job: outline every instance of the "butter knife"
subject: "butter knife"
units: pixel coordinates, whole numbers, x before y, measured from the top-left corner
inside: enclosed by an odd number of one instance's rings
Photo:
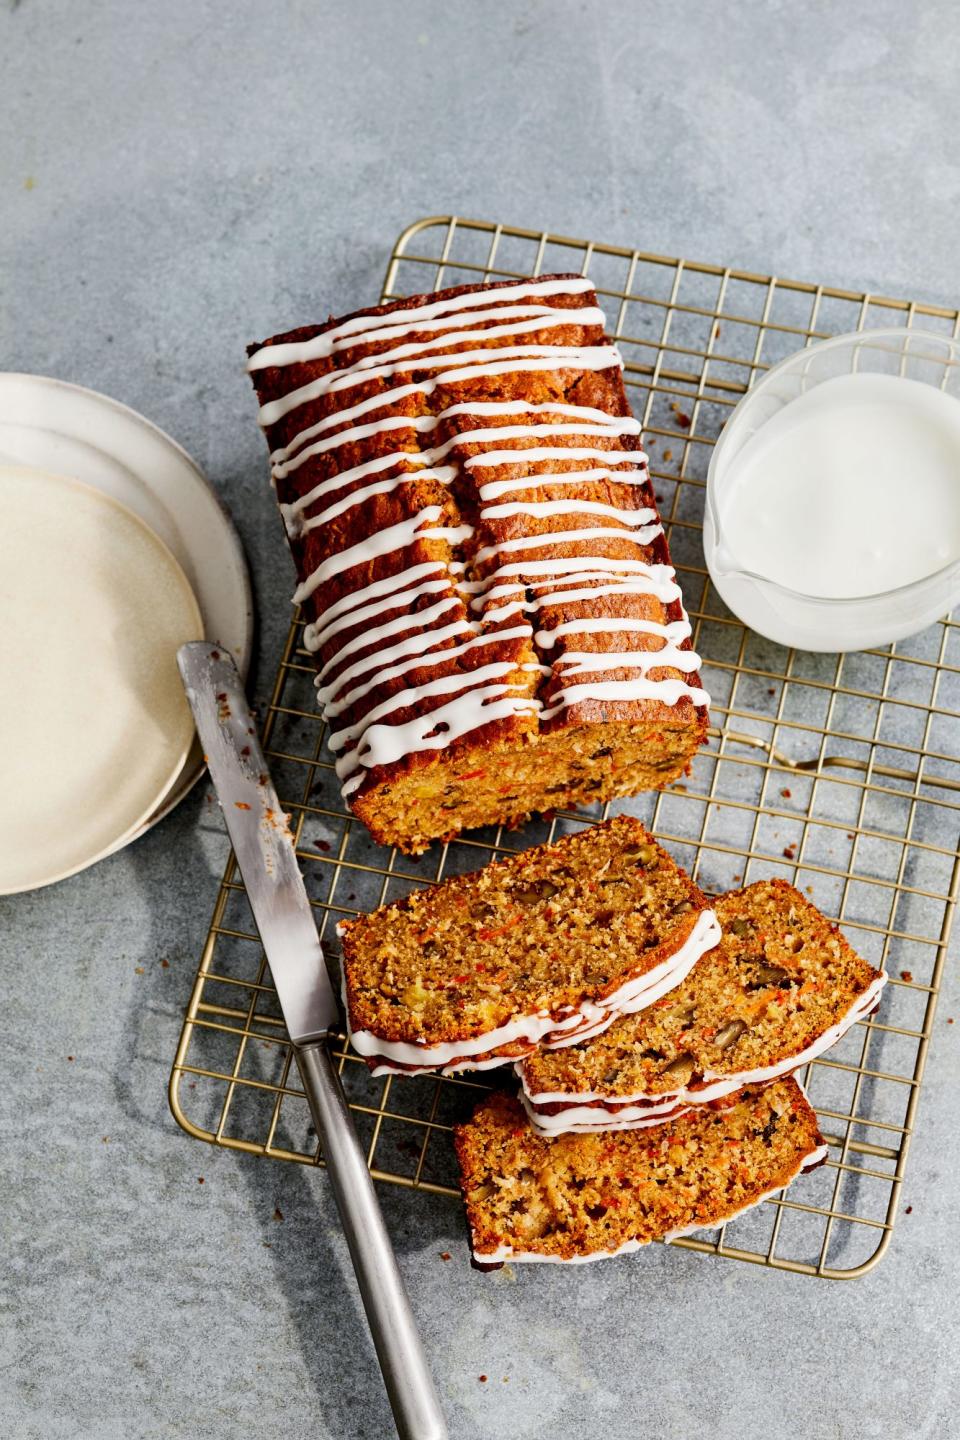
[[[180,672],[274,982],[330,1178],[399,1436],[404,1440],[447,1440],[447,1428],[361,1146],[354,1128],[328,1044],[330,1034],[339,1027],[339,1012],[285,815],[271,781],[238,671],[228,651],[206,642],[184,644],[177,653]]]

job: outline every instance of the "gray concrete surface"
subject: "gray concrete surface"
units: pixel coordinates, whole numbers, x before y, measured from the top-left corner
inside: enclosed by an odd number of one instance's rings
[[[841,3],[467,3],[165,0],[4,0],[0,8],[0,364],[89,384],[139,408],[189,447],[231,508],[250,555],[261,619],[261,677],[276,663],[290,586],[240,354],[247,339],[375,297],[392,237],[416,216],[450,210],[956,305],[960,19],[954,3]],[[49,890],[2,902],[0,1434],[20,1440],[218,1440],[241,1435],[385,1440],[392,1432],[324,1176],[213,1151],[183,1137],[166,1111],[165,1080],[226,846],[200,793],[143,841],[89,872]],[[486,1279],[468,1270],[458,1206],[390,1188],[381,1197],[458,1440],[539,1437],[901,1440],[955,1435],[955,1362],[960,1334],[956,1233],[958,1034],[944,1025],[960,1002],[955,969],[947,977],[900,1223],[887,1259],[862,1281],[831,1285],[666,1250],[573,1273],[536,1270]]]

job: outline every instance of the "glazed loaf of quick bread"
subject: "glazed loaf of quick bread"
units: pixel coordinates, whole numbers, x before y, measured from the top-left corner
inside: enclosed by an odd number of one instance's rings
[[[294,595],[309,620],[304,638],[317,663],[320,701],[346,800],[379,841],[413,852],[462,829],[659,787],[683,772],[706,733],[707,702],[640,442],[626,399],[618,350],[604,339],[604,318],[589,280],[570,274],[420,295],[275,337],[249,348],[249,364],[271,453],[272,473],[301,583]]]

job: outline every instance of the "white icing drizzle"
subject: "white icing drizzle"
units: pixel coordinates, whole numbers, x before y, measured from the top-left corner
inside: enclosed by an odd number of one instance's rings
[[[364,733],[364,749],[355,763],[349,755],[336,761],[336,772],[343,782],[342,793],[347,798],[362,785],[363,773],[355,773],[361,764],[365,769],[380,764],[388,764],[414,752],[443,749],[457,739],[484,725],[524,715],[533,716],[538,713],[538,702],[532,697],[509,696],[508,692],[516,685],[498,685],[470,689],[448,704],[398,726],[372,726]],[[413,696],[437,693],[436,683],[408,693]],[[472,681],[460,675],[457,687],[462,690]],[[512,667],[505,664],[504,669],[509,672]]]
[[[656,584],[634,578],[620,585],[596,586],[580,590],[560,591],[539,597],[534,594],[532,601],[526,598],[526,590],[535,590],[535,586],[501,585],[490,591],[478,601],[471,601],[471,607],[482,608],[489,599],[505,595],[520,596],[506,604],[483,610],[485,620],[489,623],[495,623],[515,613],[531,611],[536,612],[550,605],[586,600],[605,594],[636,595],[661,595],[661,590]],[[675,585],[676,598],[679,598],[679,590]],[[541,630],[538,634],[547,633]]]
[[[513,450],[488,451],[467,458],[464,463],[466,469],[485,468],[519,463],[527,464],[559,459],[563,460],[602,459],[607,465],[628,464],[636,466],[638,455],[636,451],[618,451],[592,447],[561,446],[557,447],[528,447],[521,451]]]
[[[625,1110],[617,1115],[600,1107],[591,1107],[587,1104],[566,1107],[557,1113],[545,1113],[521,1089],[520,1098],[532,1127],[538,1134],[548,1137],[569,1133],[573,1134],[604,1133],[617,1130],[655,1128],[688,1112],[695,1107],[689,1104],[683,1104],[670,1097],[647,1108],[635,1107],[630,1114]]]
[[[664,647],[657,651],[609,652],[566,652],[557,662],[557,667],[563,669],[565,679],[573,675],[598,673],[602,671],[633,668],[644,672],[651,669],[668,667],[691,673],[699,668],[699,657],[691,651],[682,651],[672,647]]]
[[[336,479],[336,489],[363,475],[401,463],[430,467],[447,457],[454,447],[491,440],[520,439],[533,434],[570,434],[582,436],[588,428],[614,437],[615,432],[601,432],[595,427],[533,425],[509,427],[486,427],[459,433],[439,446],[415,451],[399,450],[343,472]],[[510,451],[489,452],[499,456],[508,456],[509,460],[498,459],[497,464],[526,464],[547,459],[566,459],[603,458],[613,465],[624,463],[620,457],[623,452],[574,446],[554,447],[518,447]],[[387,429],[403,428],[383,422],[352,428],[302,450],[286,463],[275,464],[271,471],[275,479],[281,479],[318,453],[325,453],[348,441],[353,442]],[[647,460],[644,452],[628,452],[636,479],[600,468],[594,473],[615,482],[645,484],[646,474],[636,470],[636,464]],[[293,511],[303,511],[324,491],[317,487],[288,507]],[[583,472],[559,472],[555,483],[569,483],[571,479],[583,480]],[[552,477],[538,476],[533,480],[525,475],[526,484],[540,485]],[[413,428],[422,433],[424,427],[412,419],[405,428]],[[463,462],[467,468],[484,457],[476,455]]]
[[[402,692],[367,714],[360,723],[332,734],[328,743],[335,752],[362,735],[362,746],[337,758],[336,771],[343,784],[343,793],[346,797],[360,787],[363,777],[361,770],[392,763],[415,751],[442,749],[469,732],[496,720],[523,715],[537,715],[539,704],[533,696],[510,696],[508,692],[519,687],[517,683],[484,683],[498,677],[502,680],[516,669],[513,662],[501,662],[467,672],[441,678]],[[460,691],[454,700],[399,725],[376,724],[374,718],[403,707],[414,707],[425,698]]]
[[[335,718],[381,683],[400,677],[411,669],[439,664],[458,659],[476,649],[490,644],[528,636],[527,626],[520,626],[505,630],[474,635],[461,644],[423,654],[431,648],[459,635],[470,632],[470,626],[460,622],[423,635],[415,633],[409,640],[361,661],[339,676],[325,691],[318,686],[318,694],[326,717]],[[352,680],[371,671],[376,670],[373,678],[343,695],[342,688]],[[529,669],[529,665],[520,665],[521,670]]]
[[[460,603],[456,596],[447,595],[435,604],[418,613],[418,620],[424,628],[411,631],[409,614],[403,614],[370,630],[363,630],[339,649],[320,669],[316,679],[321,703],[325,703],[323,682],[330,671],[341,664],[350,654],[397,634],[405,635],[409,638],[393,648],[397,659],[402,654],[412,654],[417,645],[427,646],[431,643],[440,643],[451,634],[474,629],[470,623],[459,619],[451,625],[435,630],[429,628],[445,613],[454,607],[459,608]],[[356,663],[365,669],[384,662],[386,657],[379,652]],[[338,677],[337,686],[353,673],[358,666],[353,666]]]
[[[537,632],[535,640],[538,647],[548,649],[553,647],[557,637],[572,634],[599,633],[645,633],[661,637],[670,645],[678,645],[690,636],[691,630],[688,620],[674,621],[664,624],[647,619],[631,617],[580,617],[559,624],[552,629]]]
[[[493,582],[514,575],[550,577],[550,582],[563,584],[580,583],[586,580],[608,579],[627,571],[631,574],[620,578],[636,580],[646,576],[652,583],[671,584],[674,592],[678,588],[672,584],[674,572],[671,566],[651,565],[644,561],[591,555],[574,557],[562,556],[498,568],[493,576],[477,583],[477,588],[489,594],[496,593],[488,588]],[[623,537],[614,532],[617,539]],[[532,583],[525,579],[524,584]]]
[[[576,437],[593,436],[615,440],[625,433],[635,433],[616,424],[606,426],[585,422],[581,424],[484,427],[459,432],[436,448],[394,452],[397,459],[413,460],[425,464],[434,464],[458,446],[495,440],[499,442],[569,434]],[[454,406],[436,416],[390,417],[347,428],[298,450],[295,442],[271,454],[274,479],[282,478],[316,455],[328,453],[346,443],[355,443],[390,431],[408,429],[420,434],[433,432],[442,420],[461,407]],[[611,464],[636,464],[647,459],[643,452],[626,452],[588,447],[565,447],[529,447],[541,458],[608,458]],[[514,451],[502,452],[510,457],[510,462],[502,460],[496,463],[515,463],[517,457]],[[310,431],[302,431],[297,441],[318,428],[312,426]],[[526,463],[527,454],[519,456]],[[541,411],[546,407],[534,407]]]
[[[608,517],[627,525],[647,525],[658,520],[655,509],[647,507],[636,510],[623,509],[601,502],[589,501],[575,498],[560,500],[510,502],[484,507],[481,511],[481,518],[485,520],[522,515],[535,518],[547,517],[559,514],[588,514]]]
[[[294,453],[300,445],[317,435],[357,419],[366,414],[399,404],[402,400],[415,395],[430,395],[435,388],[435,381],[430,381],[391,388],[348,407],[340,408],[294,436],[286,446],[275,449],[270,455],[271,463],[281,463]],[[415,418],[432,419],[432,417],[407,417],[413,429]]]
[[[586,424],[576,425],[533,424],[527,425],[481,427],[459,432],[435,449],[423,453],[436,458],[443,458],[455,447],[469,444],[567,435],[580,437],[591,434],[612,439],[617,438],[618,432],[612,428]],[[464,463],[466,469],[485,461],[487,454],[497,454],[509,457],[496,463],[524,463],[549,458],[580,458],[586,453],[582,448],[565,445],[558,447],[524,447],[495,452],[486,452],[467,458]],[[588,453],[610,458],[609,463],[621,463],[617,458],[622,452],[604,449],[592,450]],[[627,452],[631,463],[636,464],[638,451]]]
[[[478,332],[471,330],[454,331],[447,335],[433,337],[429,340],[406,343],[356,360],[350,365],[332,372],[338,383],[334,388],[343,388],[341,383],[352,377],[353,383],[358,383],[366,373],[393,373],[400,369],[408,370],[421,367],[425,358],[442,366],[465,357],[456,355],[429,354],[439,347],[453,349],[464,344],[468,345],[478,338]],[[564,328],[569,325],[592,326],[603,325],[603,312],[595,307],[580,309],[560,309],[546,307],[544,313],[549,319],[539,317],[491,327],[480,332],[483,339],[497,340],[512,336],[536,333],[544,330]],[[537,353],[540,347],[534,347],[533,353]]]
[[[334,764],[346,798],[362,785],[364,769],[391,764],[412,752],[445,748],[457,738],[493,721],[538,713],[540,703],[530,694],[513,695],[509,692],[526,687],[505,678],[517,669],[513,662],[496,662],[473,671],[455,673],[402,691],[367,712],[359,723],[331,733],[329,747],[339,756]],[[416,708],[423,699],[453,693],[453,700],[400,724],[382,724],[377,721],[399,709]],[[447,656],[417,656],[419,665],[441,663]],[[331,705],[331,719],[346,709],[346,703]],[[364,695],[376,687],[376,681],[362,688]],[[395,673],[401,674],[416,666],[406,665]],[[491,636],[477,643],[490,643]]]
[[[688,1109],[708,1104],[748,1085],[767,1084],[804,1066],[834,1046],[854,1024],[863,1019],[876,1007],[887,978],[882,972],[855,1001],[837,1023],[818,1036],[802,1051],[771,1064],[731,1075],[709,1070],[704,1072],[702,1085],[695,1088],[682,1087],[668,1094],[639,1093],[623,1096],[594,1091],[572,1092],[534,1092],[530,1090],[522,1062],[515,1067],[521,1082],[521,1099],[535,1129],[546,1136],[570,1132],[589,1133],[649,1127],[662,1123],[667,1112],[678,1106]],[[557,1104],[566,1107],[556,1113],[544,1113],[542,1107]],[[604,1101],[617,1106],[615,1110],[604,1109]]]
[[[588,325],[604,324],[604,315],[595,307],[580,309],[561,309],[547,305],[501,305],[487,310],[475,310],[469,317],[472,326],[476,327],[490,320],[534,321],[532,324],[512,327],[504,333],[503,327],[495,327],[485,333],[496,334],[555,327],[561,323]],[[329,341],[329,334],[307,342],[304,348],[326,339],[327,345],[319,354],[326,356],[360,345],[368,346],[382,340],[389,341],[406,334],[422,333],[440,336],[440,332],[453,330],[464,323],[461,315],[449,314],[438,319],[400,323],[385,323],[376,329]],[[440,344],[457,344],[464,338],[462,334],[441,337]],[[540,324],[541,319],[549,319],[550,327]],[[561,314],[569,318],[559,322],[557,318]],[[317,355],[307,355],[307,359],[321,358]]]
[[[329,394],[377,379],[388,379],[401,371],[432,369],[443,371],[420,392],[428,395],[440,386],[479,376],[562,369],[599,370],[623,365],[619,353],[614,346],[575,347],[559,345],[527,345],[512,347],[484,348],[447,354],[420,355],[413,364],[402,359],[389,363],[378,363],[380,356],[370,357],[345,371],[335,370],[259,408],[259,422],[265,427],[275,423],[297,407]],[[498,360],[490,361],[490,355],[496,355]],[[454,361],[455,368],[445,370]]]
[[[308,447],[298,455],[295,463],[285,464],[295,452],[300,442],[335,423],[342,423],[343,415],[339,412],[298,435],[289,445],[271,452],[272,472],[277,479],[293,470],[307,458],[323,454],[347,444],[357,443],[374,436],[396,430],[412,430],[417,433],[430,433],[437,426],[434,416],[386,416],[377,421],[346,427]],[[410,452],[410,459],[419,458],[419,452]],[[382,407],[383,397],[377,397]]]
[[[593,289],[592,281],[584,277],[568,277],[563,279],[544,281],[527,281],[514,286],[502,286],[451,296],[416,307],[401,307],[384,315],[362,314],[347,320],[306,341],[262,346],[249,358],[247,368],[249,372],[272,366],[299,363],[329,355],[342,338],[350,336],[356,337],[386,327],[393,333],[406,333],[407,321],[416,329],[423,328],[417,322],[429,322],[438,316],[481,307],[491,302],[496,303],[534,297],[543,298],[564,294],[581,294]]]
[[[667,604],[680,599],[672,567],[593,554],[525,561],[522,552],[623,542],[645,548],[663,532],[656,511],[576,497],[502,501],[502,496],[590,484],[636,487],[649,483],[644,452],[620,448],[620,437],[640,434],[636,419],[559,401],[460,401],[433,415],[400,415],[396,407],[411,396],[429,397],[441,386],[492,376],[551,370],[602,370],[622,363],[615,346],[521,343],[553,328],[602,326],[603,314],[593,305],[565,308],[539,303],[552,296],[585,294],[591,282],[577,277],[467,293],[377,316],[359,315],[305,341],[263,346],[249,359],[251,372],[332,357],[361,345],[382,347],[262,405],[259,418],[265,427],[324,395],[341,397],[365,382],[381,382],[381,393],[338,407],[271,452],[273,476],[280,480],[315,457],[328,456],[382,434],[416,446],[379,455],[327,477],[281,508],[291,538],[323,528],[346,513],[421,479],[444,487],[456,478],[458,466],[443,463],[458,446],[484,446],[461,462],[466,472],[522,471],[478,484],[481,525],[510,519],[571,517],[571,528],[519,534],[480,547],[469,563],[490,566],[483,580],[465,578],[465,562],[448,559],[413,564],[330,603],[304,631],[305,645],[314,652],[344,638],[318,674],[318,700],[332,720],[364,702],[383,682],[459,660],[480,646],[532,637],[529,613],[609,596],[649,595]],[[685,645],[690,624],[587,618],[536,631],[536,643],[547,650],[564,634],[641,631],[662,636],[662,649],[565,653],[552,668],[538,660],[504,661],[445,674],[394,694],[330,737],[345,795],[359,787],[366,771],[419,751],[442,749],[482,725],[513,716],[551,718],[583,699],[625,701],[651,697],[673,705],[683,696],[705,705],[705,693],[680,679],[650,680],[650,671],[665,667],[690,675],[700,662]],[[427,540],[456,545],[472,538],[472,526],[442,524],[443,506],[437,502],[324,560],[296,589],[293,601],[300,604],[330,580]],[[525,675],[552,676],[560,684],[547,709],[529,690]],[[420,447],[420,440],[461,416],[466,424],[440,444]],[[399,725],[390,721],[398,710],[420,708],[423,700],[443,703]],[[392,378],[415,371],[437,372],[430,378],[391,386]],[[595,676],[614,669],[634,672],[630,679],[598,680]],[[513,616],[523,620],[507,631],[488,628]],[[480,618],[451,614],[467,601]],[[564,464],[563,470],[529,472],[552,461]],[[581,526],[590,516],[609,523]]]
[[[353,482],[392,468],[402,459],[412,464],[418,464],[418,458],[415,454],[401,456],[397,453],[376,458],[351,468],[317,484],[306,494],[290,504],[281,506],[282,511],[290,529],[292,523],[311,505],[328,494],[341,490]],[[407,478],[417,478],[416,471]]]
[[[551,1049],[566,1047],[606,1029],[618,1016],[644,1009],[679,984],[705,952],[719,942],[720,929],[713,910],[701,911],[689,936],[672,954],[644,974],[630,979],[605,999],[584,999],[577,1008],[558,1016],[546,1011],[520,1017],[480,1035],[432,1046],[382,1039],[369,1030],[353,1031],[348,1006],[345,1005],[350,1042],[361,1055],[379,1060],[373,1074],[386,1074],[398,1069],[406,1073],[440,1072],[444,1074],[493,1068],[513,1063],[508,1058],[490,1055],[491,1051],[507,1045],[524,1044],[529,1054],[539,1046]]]
[[[457,415],[487,415],[556,414],[605,427],[612,434],[628,434],[639,435],[641,431],[640,423],[632,416],[618,416],[595,408],[554,401],[537,403],[517,399],[506,401],[468,401],[458,402],[438,414],[437,419],[441,420]]]
[[[455,471],[451,466],[446,472],[435,470],[420,470],[412,472],[405,472],[399,475],[352,492],[317,515],[302,523],[300,530],[304,532],[322,526],[343,513],[377,495],[393,493],[402,483],[429,478],[439,483],[447,483],[454,477]]]
[[[630,702],[654,700],[674,707],[683,696],[690,699],[694,705],[706,707],[710,699],[702,688],[687,685],[679,679],[669,678],[653,681],[641,676],[637,679],[584,683],[564,687],[551,705],[541,711],[541,721],[548,722],[568,707],[587,701]]]
[[[474,563],[479,564],[498,555],[530,549],[551,548],[562,544],[579,543],[596,540],[624,542],[646,547],[651,540],[662,533],[662,527],[658,524],[646,526],[635,534],[615,527],[595,527],[579,530],[575,529],[516,537],[493,545],[482,547],[474,555]]]
[[[609,594],[641,594],[657,596],[663,603],[680,598],[679,587],[674,583],[672,567],[652,565],[626,560],[607,560],[594,557],[559,557],[549,562],[532,561],[501,567],[485,581],[477,582],[471,588],[479,592],[470,602],[472,608],[483,611],[488,620],[492,615],[484,608],[490,600],[506,594],[515,595],[520,591],[547,589],[549,593],[525,603],[524,608],[535,610]],[[610,580],[617,571],[633,572],[614,583],[582,589],[575,589],[589,582]],[[528,577],[544,573],[544,568],[555,571],[568,570],[568,575],[552,574],[547,581],[535,581]],[[517,584],[491,583],[509,580],[513,575],[518,577]],[[585,571],[575,568],[585,563],[595,568]],[[571,589],[550,590],[555,585],[575,587]],[[597,569],[602,564],[606,566],[605,570]]]
[[[584,407],[557,402],[538,404],[521,400],[498,402],[468,401],[455,403],[434,416],[387,417],[396,423],[382,425],[376,421],[371,431],[364,426],[355,429],[365,435],[406,426],[420,432],[430,433],[445,420],[459,415],[496,416],[557,414],[589,424],[606,425],[611,436],[640,433],[640,424],[631,416],[622,417],[610,415],[591,407]],[[338,426],[344,426],[366,414],[397,404],[400,400],[414,395],[431,393],[435,382],[426,382],[430,390],[423,384],[413,384],[392,389],[329,415],[294,436],[287,446],[274,450],[269,457],[273,463],[283,463],[305,442]],[[338,431],[334,444],[339,444],[345,432]]]
[[[516,476],[510,479],[489,482],[477,488],[481,502],[495,499],[505,494],[535,488],[571,484],[582,485],[599,481],[628,486],[644,486],[647,482],[646,471],[613,471],[600,467],[590,469]],[[646,462],[646,456],[638,451],[637,458]]]
[[[324,625],[312,624],[305,627],[305,642],[308,649],[318,650],[326,640],[342,629],[402,606],[410,606],[422,594],[448,590],[448,579],[426,580],[419,586],[409,590],[403,587],[427,575],[444,575],[445,567],[441,560],[423,562],[395,575],[384,577],[357,591],[351,592],[324,610]]]
[[[442,513],[441,506],[429,506],[413,516],[370,537],[327,559],[295,590],[293,598],[295,604],[301,603],[328,579],[354,567],[408,546],[416,541],[447,540],[451,545],[461,543],[473,534],[473,527],[467,526],[429,528],[432,522],[439,518]],[[428,528],[420,529],[425,523]]]

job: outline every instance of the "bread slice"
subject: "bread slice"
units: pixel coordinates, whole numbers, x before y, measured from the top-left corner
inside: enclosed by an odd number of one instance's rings
[[[853,1024],[876,1008],[886,977],[854,952],[837,928],[791,885],[777,879],[759,882],[714,901],[723,936],[719,945],[703,956],[681,984],[644,1013],[618,1020],[600,1036],[557,1054],[536,1054],[519,1065],[523,1102],[535,1126],[544,1134],[653,1126],[691,1106],[712,1103],[747,1084],[766,1083],[802,1066],[837,1042]]]
[[[604,1135],[564,1135],[548,1140],[530,1128],[519,1100],[497,1092],[480,1101],[470,1121],[455,1129],[455,1142],[475,1264],[487,1269],[507,1261],[582,1262],[630,1252],[656,1239],[672,1239],[699,1229],[720,1226],[790,1183],[801,1172],[825,1161],[827,1152],[815,1115],[796,1081],[789,1077],[762,1089],[743,1089],[725,1109],[701,1108],[646,1134],[627,1131]]]
[[[418,892],[375,912],[341,924],[345,999],[351,1042],[375,1072],[485,1069],[524,1057],[539,1045],[564,1046],[603,1030],[618,1016],[650,1005],[678,984],[721,933],[702,893],[634,817],[622,816]]]

